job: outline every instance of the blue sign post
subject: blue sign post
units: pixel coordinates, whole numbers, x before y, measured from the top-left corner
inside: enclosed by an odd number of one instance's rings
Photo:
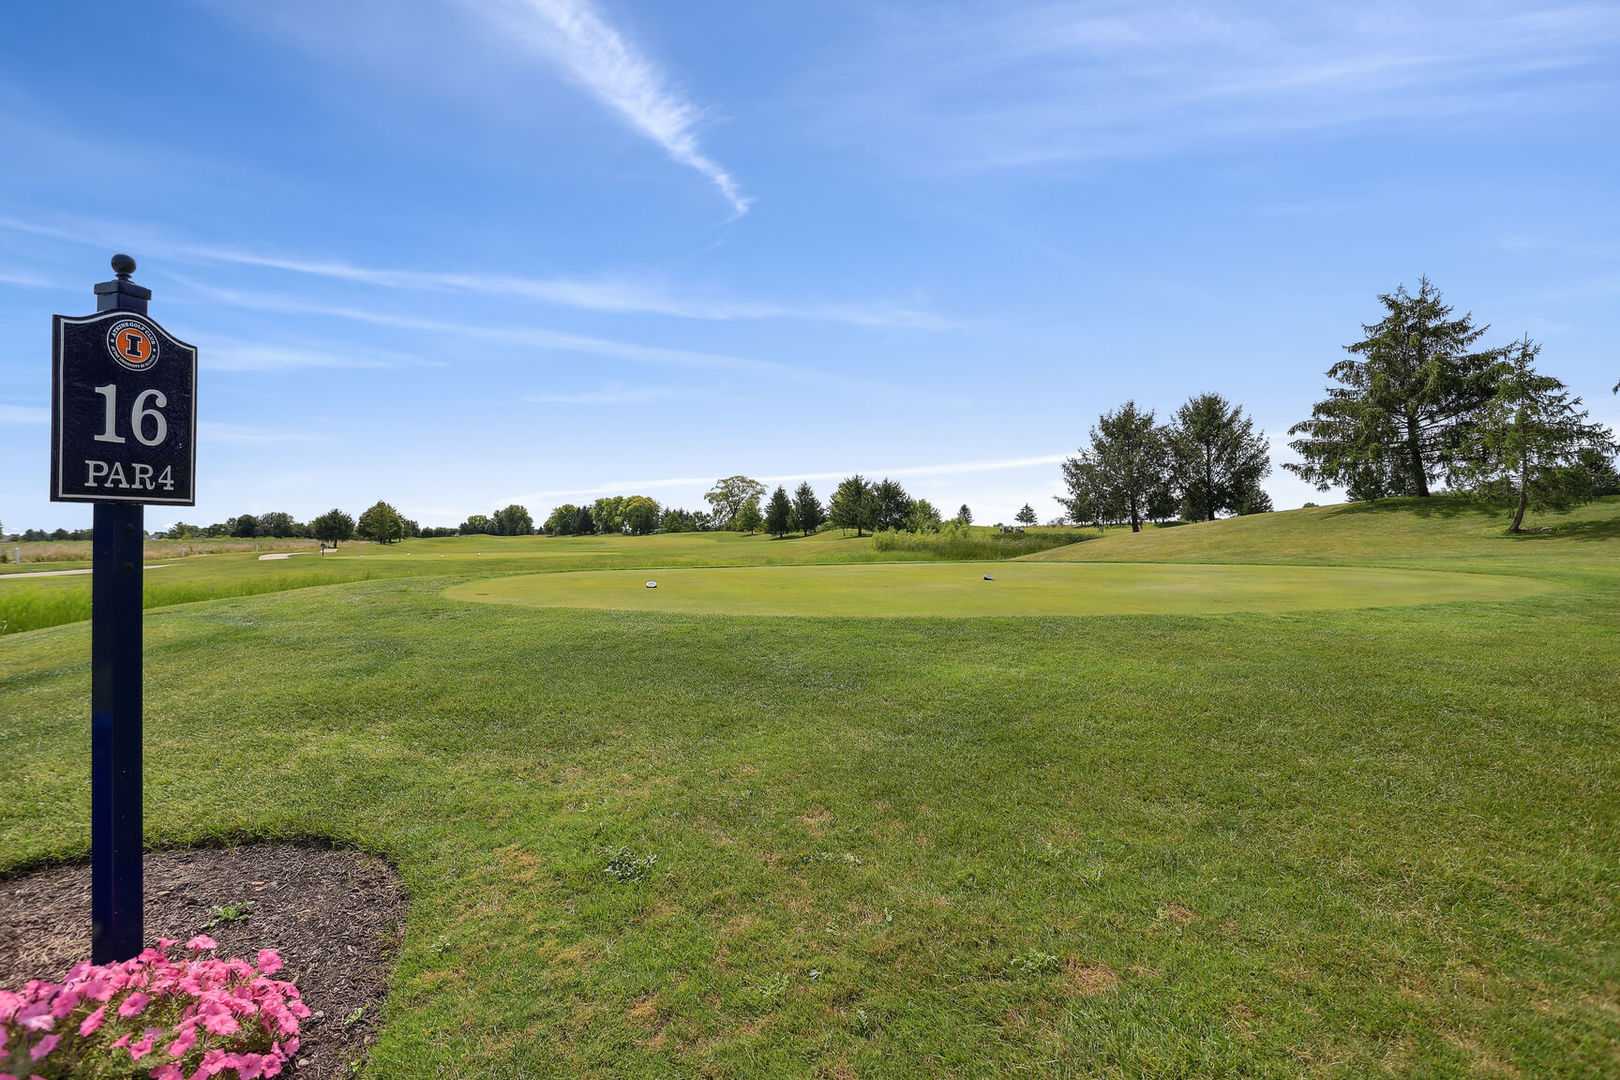
[[[142,609],[144,502],[194,505],[196,350],[170,335],[146,316],[151,292],[131,281],[135,260],[120,254],[111,259],[116,280],[96,284],[98,314],[81,318],[53,317],[52,501],[94,502],[91,671],[92,961],[103,963],[133,958],[143,947]]]

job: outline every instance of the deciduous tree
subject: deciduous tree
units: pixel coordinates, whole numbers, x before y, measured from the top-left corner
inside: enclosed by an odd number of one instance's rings
[[[938,509],[926,499],[916,499],[912,506],[910,516],[906,525],[908,531],[920,533],[932,533],[939,532],[942,526],[942,518]]]
[[[357,533],[363,539],[385,544],[399,541],[407,535],[405,520],[394,507],[385,501],[379,501],[362,513],[357,524]]]
[[[620,508],[624,530],[634,535],[650,535],[658,530],[660,519],[660,505],[648,496],[636,495],[625,498]]]
[[[705,497],[711,506],[716,529],[723,530],[742,527],[735,519],[745,506],[752,506],[755,514],[759,514],[759,502],[766,492],[763,484],[745,476],[737,475],[717,480]]]
[[[624,532],[624,521],[623,510],[625,498],[621,496],[599,498],[595,500],[591,509],[597,532],[603,534],[618,534]]]
[[[498,530],[496,524],[489,516],[482,514],[471,514],[459,527],[459,532],[464,535],[496,535]]]
[[[342,542],[350,540],[355,534],[355,521],[352,517],[336,507],[311,521],[310,528],[313,536],[324,544],[329,543],[335,548]]]
[[[961,524],[967,526],[971,526],[973,519],[973,515],[968,505],[964,503],[960,506],[957,514],[955,520]]]
[[[1209,521],[1224,513],[1240,514],[1247,507],[1258,505],[1259,482],[1271,472],[1268,441],[1241,409],[1215,393],[1203,393],[1190,399],[1178,409],[1166,433],[1171,456],[1172,481],[1182,517],[1190,521]]]
[[[493,519],[496,533],[504,536],[531,535],[535,532],[533,519],[526,507],[516,504],[512,504],[496,512]]]
[[[1169,454],[1163,430],[1156,424],[1153,411],[1141,411],[1132,400],[1114,411],[1103,414],[1089,432],[1089,446],[1064,461],[1061,469],[1070,494],[1059,499],[1074,520],[1100,526],[1128,521],[1133,532],[1139,532],[1143,521],[1167,519],[1175,510],[1169,483]]]

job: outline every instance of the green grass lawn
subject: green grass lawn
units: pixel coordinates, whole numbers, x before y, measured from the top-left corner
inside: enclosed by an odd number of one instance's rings
[[[1084,573],[1118,563],[1188,564],[1185,581],[1242,564],[1386,567],[1437,581],[1513,578],[1534,594],[1385,607],[1178,615],[796,618],[517,606],[445,596],[537,570],[659,565],[868,558],[855,541],[735,541],[678,555],[615,541],[545,565],[526,549],[428,549],[365,558],[364,580],[162,608],[147,615],[147,831],[153,846],[313,834],[354,843],[394,860],[411,895],[406,939],[369,1077],[983,1077],[1605,1076],[1620,1068],[1620,534],[1620,499],[1544,522],[1556,531],[1506,539],[1500,518],[1448,505],[1297,512],[1102,539],[1062,551],[1095,567],[1037,557],[993,566],[997,588],[1025,567]],[[88,852],[88,627],[80,622],[0,638],[0,870],[83,856]],[[358,572],[353,562],[244,564],[243,575]],[[607,873],[619,849],[657,859],[643,872]],[[878,567],[892,583],[963,567]]]
[[[1206,565],[1049,562],[964,562],[919,564],[690,568],[661,571],[651,589],[647,572],[624,570],[538,574],[473,581],[450,587],[444,595],[456,599],[539,607],[589,608],[693,614],[870,617],[1067,616],[1109,614],[1196,614],[1336,609],[1521,598],[1556,587],[1547,582],[1520,576],[1341,566]]]

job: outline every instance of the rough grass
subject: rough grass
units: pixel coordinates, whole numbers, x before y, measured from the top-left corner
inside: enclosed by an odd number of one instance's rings
[[[948,527],[939,533],[879,532],[872,537],[875,550],[887,552],[906,552],[914,558],[933,558],[955,560],[993,560],[1018,557],[1091,539],[1100,534],[1096,530],[1036,529],[1022,533],[1004,534],[995,529]]]
[[[143,545],[144,559],[149,562],[172,560],[208,554],[291,551],[314,551],[319,543],[311,539],[277,538],[251,539],[205,538],[184,540],[146,540]],[[0,573],[22,573],[42,569],[60,569],[91,565],[92,541],[0,542]],[[21,562],[15,561],[15,555],[20,550]],[[35,563],[48,563],[56,565],[41,567]]]
[[[690,533],[653,536],[525,537],[472,536],[413,540],[391,545],[351,544],[323,557],[313,550],[284,559],[261,561],[252,553],[178,557],[162,568],[149,567],[142,582],[146,609],[216,598],[249,595],[387,577],[487,575],[598,568],[805,564],[905,560],[952,557],[944,554],[921,556],[902,550],[878,550],[872,537],[857,538],[832,532],[781,540],[735,533]],[[86,576],[0,579],[0,634],[26,631],[90,618],[90,578]],[[992,551],[999,557],[1015,557],[1027,549],[998,542]],[[48,568],[65,569],[89,565],[68,562]]]
[[[1202,616],[822,620],[527,609],[445,599],[445,577],[392,578],[168,608],[147,618],[147,838],[155,845],[314,834],[355,842],[396,862],[412,898],[402,955],[368,1077],[664,1077],[1591,1077],[1612,1075],[1620,1058],[1620,918],[1613,900],[1620,869],[1620,565],[1610,501],[1539,540],[1496,543],[1464,518],[1391,511],[1328,520],[1316,533],[1276,514],[1277,550],[1226,522],[1202,529],[1207,563],[1312,561],[1348,520],[1369,522],[1370,561],[1466,567],[1534,578],[1560,587],[1526,599],[1389,609]],[[0,639],[0,871],[88,851],[88,628],[80,623]]]

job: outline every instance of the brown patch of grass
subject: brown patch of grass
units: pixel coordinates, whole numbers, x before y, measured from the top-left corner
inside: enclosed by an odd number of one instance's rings
[[[1068,991],[1071,996],[1096,996],[1111,991],[1117,987],[1120,981],[1118,975],[1106,965],[1089,964],[1078,958],[1068,958],[1063,965],[1068,979]]]
[[[817,808],[800,816],[799,820],[807,826],[812,833],[819,836],[824,832],[827,825],[832,819],[832,815],[830,811],[824,808]]]
[[[1197,918],[1197,914],[1190,909],[1181,905],[1173,903],[1163,904],[1160,912],[1161,918],[1183,926],[1188,925]]]

